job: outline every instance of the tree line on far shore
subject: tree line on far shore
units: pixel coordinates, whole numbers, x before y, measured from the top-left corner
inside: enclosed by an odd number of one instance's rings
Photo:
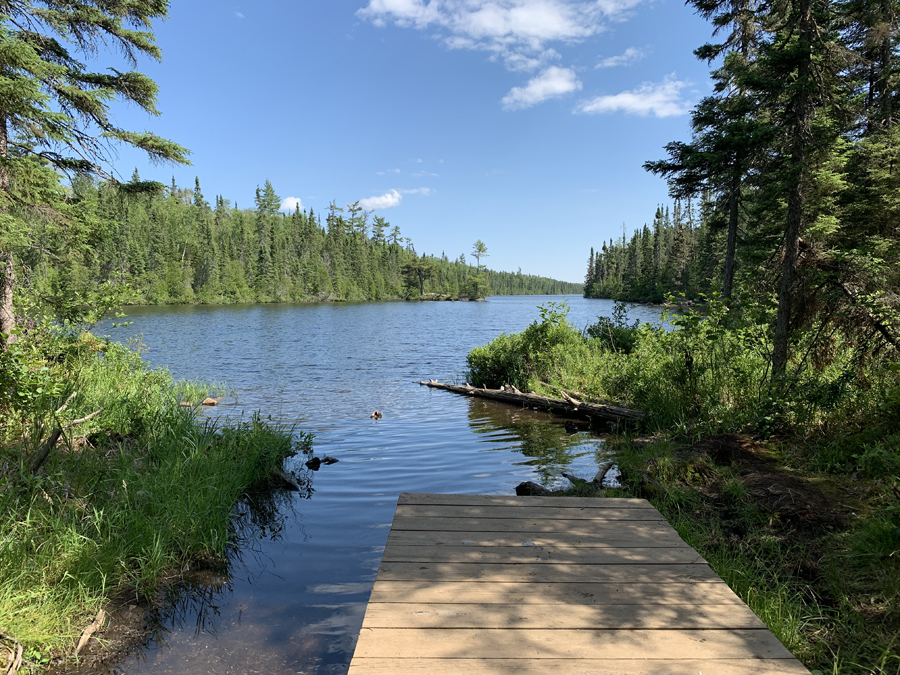
[[[581,293],[581,285],[527,274],[487,270],[481,265],[468,265],[465,254],[458,257],[419,255],[410,239],[403,237],[398,227],[354,204],[342,208],[333,203],[322,216],[312,209],[281,212],[281,201],[268,181],[257,189],[253,208],[239,208],[220,196],[208,202],[197,179],[193,189],[144,181],[135,173],[130,184],[141,188],[133,190],[83,179],[74,181],[70,201],[92,225],[81,241],[69,241],[81,231],[48,226],[20,256],[23,284],[37,299],[69,298],[100,286],[125,288],[124,300],[134,304],[360,301],[418,297],[427,294],[482,297],[487,294],[548,294]],[[58,265],[59,250],[68,250],[66,265]]]

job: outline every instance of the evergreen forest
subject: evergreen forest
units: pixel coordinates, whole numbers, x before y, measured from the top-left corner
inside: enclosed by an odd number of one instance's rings
[[[837,337],[869,341],[872,349],[897,348],[900,245],[900,71],[898,5],[888,0],[797,1],[765,4],[752,0],[689,0],[688,4],[711,23],[715,41],[698,47],[694,55],[715,67],[711,72],[713,91],[691,110],[691,140],[668,143],[664,159],[647,161],[643,168],[667,180],[674,206],[657,209],[653,222],[591,251],[585,282],[585,296],[660,303],[670,293],[693,299],[718,295],[734,308],[757,307],[770,313],[773,373],[780,379],[792,364],[802,335],[818,335],[826,342]],[[823,346],[806,345],[808,355]]]
[[[658,208],[652,223],[634,231],[630,238],[623,237],[603,242],[598,250],[591,248],[585,279],[584,296],[591,298],[605,298],[632,302],[663,303],[669,294],[693,300],[716,291],[717,277],[717,261],[721,259],[721,237],[702,216],[704,209],[698,209],[701,216],[695,219],[695,210],[689,200],[684,204],[676,201],[673,208]]]
[[[313,211],[280,212],[281,200],[268,180],[256,193],[254,208],[242,209],[219,196],[207,202],[197,179],[193,189],[144,181],[136,174],[124,186],[75,179],[69,201],[78,218],[93,224],[83,241],[69,241],[79,229],[47,227],[21,255],[23,291],[30,290],[37,301],[65,298],[104,285],[121,290],[125,302],[139,304],[356,301],[427,297],[432,294],[455,299],[460,296],[481,297],[487,294],[546,294],[581,293],[581,285],[530,275],[487,270],[480,264],[468,265],[465,253],[454,259],[417,253],[411,240],[402,236],[399,228],[353,204],[344,209],[332,203],[323,218]],[[58,265],[59,250],[69,250],[66,266]]]

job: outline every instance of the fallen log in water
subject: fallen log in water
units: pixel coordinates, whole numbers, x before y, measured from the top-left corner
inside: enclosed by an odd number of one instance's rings
[[[563,392],[563,399],[551,398],[532,393],[524,393],[511,386],[505,386],[498,390],[474,387],[470,385],[451,385],[432,380],[418,382],[421,385],[444,390],[463,395],[479,397],[523,406],[541,410],[601,420],[607,422],[633,424],[637,422],[644,416],[643,412],[615,406],[580,401]]]

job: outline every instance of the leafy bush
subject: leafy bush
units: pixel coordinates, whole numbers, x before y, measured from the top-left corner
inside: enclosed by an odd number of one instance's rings
[[[472,383],[495,388],[508,383],[520,389],[555,393],[560,387],[604,400],[614,400],[647,412],[643,423],[646,431],[667,430],[689,434],[752,431],[770,434],[787,429],[813,429],[826,424],[846,425],[850,419],[861,425],[864,417],[880,416],[883,425],[895,424],[896,374],[887,367],[860,369],[854,344],[833,339],[827,352],[794,364],[786,387],[772,386],[770,368],[772,312],[768,307],[748,306],[737,312],[713,296],[703,307],[667,316],[671,330],[629,323],[621,303],[610,318],[601,318],[581,334],[566,322],[566,305],[542,305],[540,318],[518,334],[502,335],[487,345],[472,350],[467,359]],[[813,337],[798,332],[796,352],[816,343]],[[875,462],[892,462],[888,456],[872,455],[866,459],[876,471]]]
[[[612,317],[598,317],[597,322],[587,327],[584,332],[587,337],[599,340],[604,347],[610,351],[629,354],[633,351],[637,343],[638,337],[639,319],[630,325],[627,320],[627,309],[625,303],[617,301],[614,306]]]
[[[473,349],[467,357],[470,381],[477,386],[497,388],[503,385],[512,385],[524,390],[536,389],[550,374],[559,355],[570,349],[576,349],[584,344],[584,337],[567,322],[569,307],[565,302],[550,302],[539,307],[541,321],[536,320],[521,333],[513,335],[503,334],[487,345]]]

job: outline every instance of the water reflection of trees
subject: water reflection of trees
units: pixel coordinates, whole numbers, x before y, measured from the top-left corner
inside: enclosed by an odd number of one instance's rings
[[[576,420],[569,420],[570,426],[574,423],[579,431],[566,431],[566,419],[530,409],[479,399],[470,399],[468,411],[469,424],[473,432],[484,437],[481,442],[506,445],[510,449],[523,455],[529,459],[515,464],[533,466],[544,484],[552,483],[579,457],[595,453],[602,442],[588,433],[588,425]]]
[[[224,561],[202,562],[167,589],[165,607],[151,619],[152,641],[161,646],[166,644],[168,634],[173,631],[182,632],[188,624],[193,623],[195,636],[204,633],[216,635],[221,606],[233,592],[233,581],[239,570],[266,569],[262,543],[266,541],[279,542],[289,522],[293,528],[302,527],[296,512],[296,499],[312,497],[312,472],[305,470],[292,472],[292,478],[300,488],[300,492],[279,488],[262,488],[249,491],[234,508],[231,524],[231,538]],[[252,566],[247,564],[247,558],[256,558],[256,564]]]

